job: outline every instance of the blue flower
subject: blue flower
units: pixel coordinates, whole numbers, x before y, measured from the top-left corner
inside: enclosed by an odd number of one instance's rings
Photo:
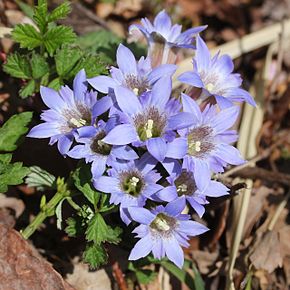
[[[160,174],[153,170],[157,163],[157,162],[149,153],[145,154],[138,160],[127,162],[115,162],[112,166],[113,168],[108,171],[109,176],[102,176],[93,180],[94,185],[97,190],[107,193],[111,193],[110,202],[117,205],[120,204],[120,211],[121,219],[128,225],[131,221],[127,208],[131,206],[136,206],[141,207],[145,205],[146,200],[159,190],[163,188],[161,185],[157,184],[158,180],[161,178]]]
[[[137,62],[132,52],[128,48],[121,44],[120,44],[117,50],[116,59],[117,57],[117,63],[119,68],[113,67],[110,68],[111,77],[107,76],[98,76],[87,80],[96,90],[106,94],[109,93],[109,89],[114,89],[118,86],[123,86],[127,88],[132,90],[136,95],[141,95],[152,89],[155,83],[163,77],[167,76],[171,76],[176,70],[176,66],[168,64],[160,66],[152,70],[149,58],[144,59],[142,56],[138,62]]]
[[[129,31],[132,35],[136,30],[139,31],[146,37],[149,47],[148,55],[150,56],[152,63],[153,67],[154,67],[161,63],[175,63],[176,55],[178,48],[195,48],[194,42],[197,34],[204,30],[208,26],[203,26],[192,28],[182,32],[182,26],[177,24],[173,25],[170,18],[168,14],[164,11],[159,12],[154,20],[153,24],[146,18],[141,19],[141,25],[137,24],[134,24],[129,27]]]
[[[94,178],[102,176],[106,169],[106,165],[110,165],[112,162],[116,161],[116,158],[123,160],[133,160],[139,158],[137,154],[133,149],[128,146],[113,146],[105,143],[101,141],[107,134],[111,129],[115,127],[116,121],[112,118],[106,123],[103,121],[99,121],[97,127],[89,126],[91,127],[85,127],[78,129],[78,136],[76,139],[78,143],[82,143],[82,145],[77,145],[70,150],[67,154],[69,156],[76,159],[80,159],[85,158],[86,163],[92,162],[91,172]]]
[[[230,57],[226,55],[219,56],[218,52],[212,59],[209,50],[200,36],[197,36],[197,41],[196,39],[197,47],[195,57],[193,60],[193,71],[189,72],[186,72],[179,76],[179,81],[193,86],[198,88],[202,88],[201,99],[205,99],[211,96],[214,96],[216,101],[221,108],[226,108],[232,106],[234,102],[241,102],[245,101],[253,106],[256,106],[255,102],[250,94],[246,91],[240,88],[242,81],[240,74],[233,73],[234,65]]]
[[[205,211],[204,205],[208,203],[206,197],[218,197],[228,195],[228,188],[221,183],[213,180],[208,180],[207,184],[201,183],[199,178],[195,179],[193,172],[181,168],[183,167],[179,163],[175,161],[174,171],[170,171],[170,175],[167,179],[169,185],[155,194],[156,197],[162,201],[170,202],[179,197],[180,202],[185,202],[187,200],[191,206],[197,213],[201,218]],[[169,162],[164,162],[163,164],[168,170],[167,163]]]
[[[175,139],[175,134],[174,130],[185,128],[192,124],[194,120],[191,113],[187,113],[179,112],[180,105],[174,100],[169,100],[171,92],[171,77],[165,77],[162,82],[158,82],[154,87],[151,92],[146,94],[139,98],[129,89],[122,87],[116,87],[115,92],[117,103],[122,112],[119,112],[120,121],[122,124],[117,126],[112,130],[108,134],[102,141],[112,145],[124,145],[132,143],[132,145],[137,147],[142,146],[146,146],[149,153],[159,161],[163,161],[167,154],[167,149],[168,143]],[[171,145],[171,152],[168,152],[168,157],[179,158],[180,156],[178,148],[174,151]],[[173,143],[178,147],[178,142]]]
[[[232,106],[217,113],[216,106],[208,105],[202,113],[196,102],[188,96],[182,93],[183,112],[191,113],[195,121],[193,125],[186,129],[177,131],[181,137],[177,138],[172,142],[168,144],[168,151],[175,151],[178,142],[178,152],[182,155],[183,153],[183,168],[193,172],[195,180],[205,187],[210,179],[211,171],[218,173],[224,171],[224,167],[228,164],[237,165],[244,163],[244,161],[237,149],[229,144],[234,142],[238,138],[235,130],[227,130],[232,127],[238,117],[239,109],[237,106]]]
[[[102,114],[109,109],[112,104],[110,97],[104,97],[97,101],[97,94],[87,90],[86,74],[84,70],[81,70],[76,76],[73,83],[73,92],[68,86],[63,86],[58,92],[50,88],[44,87],[40,87],[40,92],[43,102],[51,109],[45,110],[41,115],[41,119],[46,122],[32,128],[27,137],[40,138],[50,138],[50,145],[51,145],[57,142],[60,153],[64,155],[68,152],[72,144],[74,138],[77,134],[77,129],[86,126],[94,125],[97,116]]]
[[[133,220],[134,220],[141,224],[132,232],[136,233],[138,238],[141,238],[136,244],[130,253],[129,260],[136,260],[146,256],[152,251],[154,257],[160,259],[166,257],[180,268],[182,268],[184,261],[184,254],[181,247],[188,247],[189,245],[188,241],[190,236],[196,236],[205,232],[209,229],[201,224],[190,220],[190,216],[185,214],[180,214],[184,208],[184,204],[177,198],[174,202],[168,203],[165,207],[161,206],[158,206],[154,209],[150,211],[144,208],[138,208],[132,207],[128,209],[129,213]]]

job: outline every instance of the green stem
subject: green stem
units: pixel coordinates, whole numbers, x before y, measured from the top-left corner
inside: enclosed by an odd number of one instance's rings
[[[68,197],[70,198],[67,198],[68,203],[70,204],[72,208],[79,212],[83,209],[75,203],[72,199],[73,198]]]
[[[59,186],[57,191],[56,193],[48,203],[42,207],[41,211],[39,213],[35,218],[25,229],[21,231],[22,236],[26,239],[27,239],[36,231],[46,218],[54,214],[55,213],[55,209],[58,204],[64,197],[69,195],[70,193],[66,188],[66,186]]]

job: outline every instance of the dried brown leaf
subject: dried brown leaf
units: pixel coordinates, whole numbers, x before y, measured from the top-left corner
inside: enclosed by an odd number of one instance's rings
[[[243,237],[248,237],[255,223],[258,222],[261,217],[263,213],[263,210],[265,206],[266,198],[272,191],[271,189],[265,186],[261,186],[256,190],[254,192],[251,196],[248,210],[247,214],[247,218],[245,222],[244,229]]]
[[[18,232],[5,226],[0,224],[0,290],[57,290],[74,290],[74,288],[72,287],[63,280],[59,273],[56,272],[49,263],[42,258],[37,251],[25,240],[21,236]]]
[[[208,274],[213,267],[219,255],[220,254],[216,251],[211,253],[206,251],[204,251],[197,250],[192,252],[193,258],[197,264],[199,270],[201,274]]]
[[[265,270],[269,273],[271,273],[278,267],[282,267],[283,258],[280,244],[280,240],[279,233],[275,231],[268,231],[262,235],[261,239],[258,239],[255,245],[254,250],[250,256],[250,260],[256,269],[260,269]]]

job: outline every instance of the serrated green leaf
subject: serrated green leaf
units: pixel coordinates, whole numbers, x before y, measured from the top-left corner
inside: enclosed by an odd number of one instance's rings
[[[101,53],[104,57],[105,62],[109,62],[111,64],[115,61],[116,51],[117,48],[120,43],[122,43],[122,38],[119,37],[110,31],[103,29],[100,30],[91,32],[90,32],[84,35],[78,37],[77,42],[76,42],[79,47],[84,50],[87,50],[94,53],[96,52]]]
[[[21,48],[33,49],[41,45],[42,43],[42,37],[40,33],[31,25],[29,24],[20,24],[16,25],[12,32],[12,37],[15,41],[19,43]]]
[[[28,187],[35,187],[40,191],[44,191],[46,187],[47,188],[55,188],[55,183],[56,177],[51,174],[43,169],[37,166],[32,166],[28,169],[30,169],[30,172],[26,178],[25,181]]]
[[[95,206],[97,204],[101,194],[95,190],[93,188],[91,184],[92,176],[90,169],[90,165],[84,165],[76,169],[73,175],[74,183],[77,189],[81,191],[88,200]]]
[[[62,84],[63,86],[62,80],[61,82],[60,78],[55,78],[55,79],[51,81],[48,85],[48,87],[49,87],[55,90],[59,90],[61,86]]]
[[[17,144],[20,138],[28,131],[28,127],[27,126],[30,122],[32,118],[32,112],[24,112],[13,116],[7,121],[5,123],[0,129],[0,151],[9,152],[9,151],[13,151],[17,148]]]
[[[38,54],[34,53],[32,54],[31,63],[30,61],[32,72],[32,76],[34,79],[38,79],[42,77],[49,72],[49,66],[45,58]]]
[[[3,70],[8,74],[9,74],[14,77],[18,78],[27,79],[31,78],[32,75],[29,61],[27,57],[28,56],[23,56],[17,53],[13,53],[15,54],[10,54],[7,59],[7,63],[3,65]]]
[[[95,269],[102,265],[107,263],[108,256],[105,250],[102,246],[98,245],[91,243],[93,244],[88,244],[86,247],[86,249],[83,254],[83,261],[89,264],[91,269]]]
[[[99,75],[104,75],[108,74],[108,71],[106,65],[101,61],[100,56],[91,54],[85,54],[80,60],[77,64],[70,72],[67,76],[71,78],[77,74],[81,69],[85,69],[88,78],[93,77]]]
[[[0,162],[4,163],[2,164],[7,164],[11,162],[12,158],[12,154],[10,153],[6,153],[8,154],[0,154]]]
[[[65,229],[65,233],[66,232],[68,236],[73,237],[79,236],[79,235],[83,234],[84,230],[84,228],[85,224],[83,222],[81,217],[77,216],[75,217],[71,217],[66,220],[67,225]]]
[[[0,167],[0,192],[3,193],[7,191],[9,185],[17,185],[22,183],[23,182],[23,178],[28,174],[29,170],[28,168],[24,167],[22,167],[22,163],[20,162],[15,162],[17,163],[10,164],[6,164],[2,163]]]
[[[30,80],[27,84],[20,89],[19,93],[20,97],[24,99],[30,96],[35,92],[36,88],[36,84],[34,80]]]
[[[47,13],[48,15],[47,6],[47,1],[38,1],[38,5],[35,7],[34,12],[33,19],[34,21],[38,26],[41,32],[42,33],[44,33],[46,31],[47,21]]]
[[[86,238],[88,241],[92,241],[96,244],[99,245],[104,242],[107,242],[116,244],[120,242],[119,234],[123,231],[118,227],[114,229],[107,225],[101,214],[97,213],[90,221],[87,228],[86,233]]]
[[[62,19],[66,18],[67,16],[71,11],[71,6],[69,2],[64,2],[59,6],[54,9],[51,13],[48,18],[48,22],[53,22]]]
[[[56,68],[58,75],[63,76],[65,77],[73,68],[80,59],[82,57],[83,53],[78,47],[72,47],[64,46],[56,52],[55,59],[56,64]]]
[[[58,48],[62,45],[74,42],[76,38],[76,36],[71,27],[63,26],[59,26],[53,27],[49,29],[46,33],[44,37],[44,44],[49,54],[52,55],[55,51]]]

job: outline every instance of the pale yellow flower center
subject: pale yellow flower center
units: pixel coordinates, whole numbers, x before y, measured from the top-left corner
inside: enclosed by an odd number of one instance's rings
[[[87,121],[81,118],[80,119],[72,118],[70,119],[70,123],[77,127],[81,127],[86,125],[87,123]]]
[[[148,120],[145,125],[144,128],[146,135],[147,138],[151,138],[153,135],[152,130],[153,132],[153,128],[154,122],[152,119],[148,119]]]
[[[214,84],[210,83],[208,83],[205,87],[210,93],[214,88]]]

